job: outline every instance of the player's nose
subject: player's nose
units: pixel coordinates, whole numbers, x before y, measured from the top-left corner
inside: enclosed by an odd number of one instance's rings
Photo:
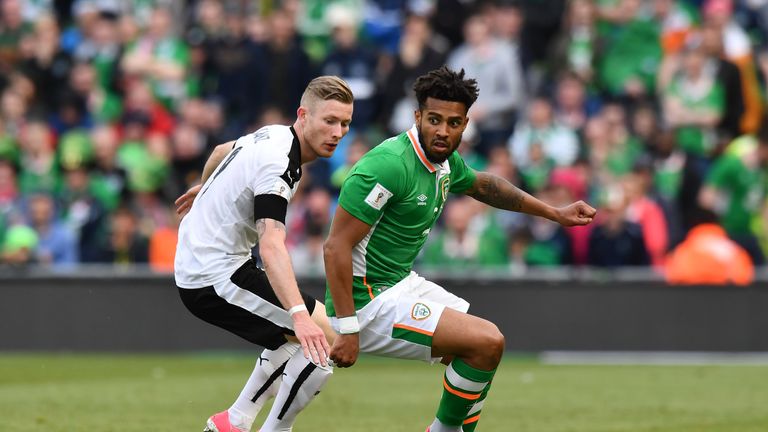
[[[435,131],[435,135],[440,138],[443,139],[448,137],[448,129],[446,124],[442,123],[437,127]]]
[[[332,129],[332,134],[333,138],[338,139],[340,139],[343,135],[343,129],[344,129],[340,123],[336,123]]]

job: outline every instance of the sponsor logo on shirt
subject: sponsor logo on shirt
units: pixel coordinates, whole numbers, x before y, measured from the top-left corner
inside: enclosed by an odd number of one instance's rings
[[[389,191],[383,186],[381,184],[377,183],[365,199],[365,201],[368,205],[377,210],[381,210],[388,200],[393,194]]]
[[[428,197],[424,194],[422,194],[417,197],[418,201],[417,205],[421,206],[425,206],[428,204],[424,201],[426,201]]]
[[[300,180],[301,176],[301,167],[293,167],[289,166],[280,178],[287,184],[289,188],[293,188],[296,183]]]
[[[413,307],[412,306],[411,317],[415,320],[424,320],[428,318],[431,314],[430,308],[426,305],[422,303],[415,303]]]

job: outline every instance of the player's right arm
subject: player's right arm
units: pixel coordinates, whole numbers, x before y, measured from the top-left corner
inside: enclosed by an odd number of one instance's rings
[[[202,186],[212,174],[226,156],[233,148],[235,141],[230,141],[216,146],[206,162],[204,166],[200,184],[193,186],[186,192],[176,199],[175,203],[176,207],[176,212],[181,216],[185,215],[190,209],[195,198],[200,191]]]
[[[355,246],[363,240],[370,230],[371,226],[350,214],[343,207],[339,206],[336,211],[329,235],[324,245],[324,257],[326,276],[337,318],[356,317],[356,313],[352,291],[353,278],[352,259],[352,252]],[[349,367],[355,363],[359,352],[359,333],[339,334],[335,340],[329,357],[340,367]]]

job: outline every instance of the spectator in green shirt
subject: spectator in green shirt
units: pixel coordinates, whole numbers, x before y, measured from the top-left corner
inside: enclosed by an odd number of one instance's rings
[[[665,118],[671,126],[676,127],[676,138],[681,148],[687,152],[700,157],[710,157],[715,149],[715,129],[721,121],[725,107],[725,94],[723,86],[717,79],[715,59],[700,48],[696,47],[687,49],[676,66],[669,66],[676,69],[668,84],[662,90],[663,105]]]
[[[505,265],[508,260],[507,255],[506,236],[496,223],[492,215],[484,211],[478,215],[476,211],[476,206],[467,198],[461,197],[448,202],[445,211],[445,227],[429,241],[425,248],[422,264],[427,267],[457,270],[478,269]]]
[[[734,140],[727,148],[725,154],[716,161],[708,175],[699,196],[699,201],[702,207],[715,211],[720,217],[720,222],[731,238],[747,250],[756,265],[764,265],[765,259],[751,226],[752,219],[759,213],[766,198],[766,181],[768,181],[768,126],[764,123],[757,137],[747,135]]]

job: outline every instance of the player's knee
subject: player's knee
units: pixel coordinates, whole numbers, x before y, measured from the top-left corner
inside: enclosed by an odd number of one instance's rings
[[[330,322],[327,316],[325,307],[323,303],[316,301],[315,308],[311,317],[314,322],[323,330],[324,334],[329,345],[333,345],[335,340],[336,334],[332,327],[331,328]]]
[[[483,351],[485,354],[487,361],[495,366],[501,361],[505,347],[505,339],[503,335],[496,325],[491,324],[488,329],[484,332],[483,339]]]

